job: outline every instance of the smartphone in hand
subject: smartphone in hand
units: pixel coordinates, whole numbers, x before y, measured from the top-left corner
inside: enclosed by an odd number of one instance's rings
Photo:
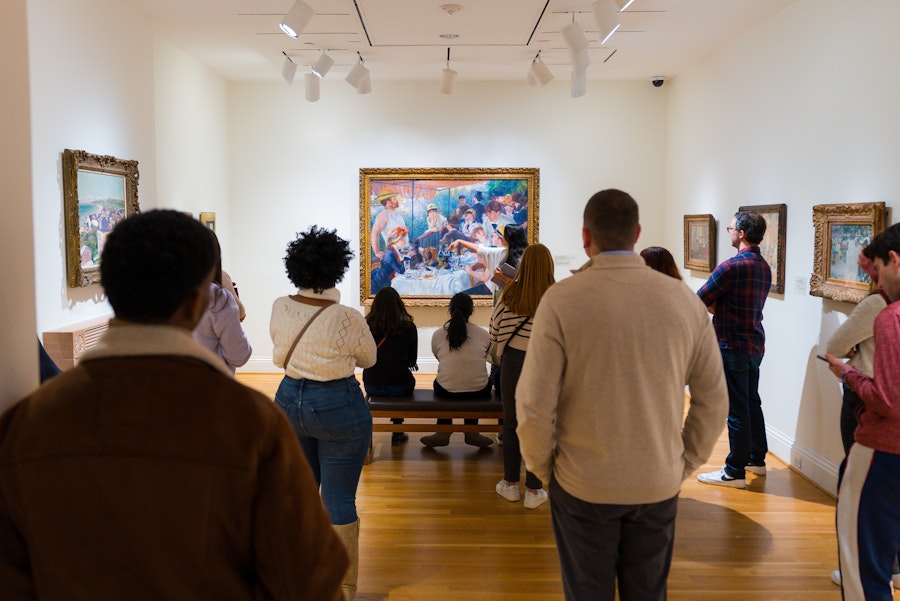
[[[816,357],[818,359],[825,362],[830,364],[830,363],[826,357],[817,354]]]

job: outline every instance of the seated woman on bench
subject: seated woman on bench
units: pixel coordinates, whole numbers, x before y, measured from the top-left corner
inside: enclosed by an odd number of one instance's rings
[[[438,361],[438,372],[434,382],[435,396],[457,399],[482,398],[489,397],[491,386],[486,366],[487,351],[490,343],[488,331],[467,321],[475,309],[472,298],[462,291],[453,296],[449,304],[450,319],[434,333],[432,340],[432,351]],[[420,439],[427,447],[448,446],[451,432],[438,432]],[[466,432],[465,443],[479,447],[486,447],[492,444],[492,440],[476,432]],[[439,419],[438,424],[450,424],[451,419]],[[465,419],[466,424],[477,424],[477,419]]]
[[[366,320],[377,346],[377,357],[375,365],[363,370],[363,384],[368,396],[385,396],[394,397],[412,395],[416,382],[411,372],[418,370],[417,361],[418,344],[416,327],[399,294],[395,289],[389,286],[379,290],[376,294]],[[397,446],[408,440],[409,436],[404,432],[392,432],[391,446]],[[391,418],[392,423],[403,423],[403,418]]]

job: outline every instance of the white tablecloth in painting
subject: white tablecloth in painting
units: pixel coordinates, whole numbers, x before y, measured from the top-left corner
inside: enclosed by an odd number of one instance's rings
[[[422,271],[414,270],[409,270],[403,275],[398,274],[391,282],[391,286],[400,294],[413,296],[424,295],[445,295],[450,296],[473,287],[472,278],[462,269],[451,270],[443,269],[438,271],[426,270]]]

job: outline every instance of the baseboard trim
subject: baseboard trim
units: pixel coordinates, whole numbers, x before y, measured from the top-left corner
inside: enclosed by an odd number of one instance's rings
[[[836,496],[838,473],[838,466],[815,453],[810,449],[798,443],[791,437],[778,430],[767,425],[767,433],[769,452],[785,463],[794,471],[808,480],[828,494],[834,497]]]

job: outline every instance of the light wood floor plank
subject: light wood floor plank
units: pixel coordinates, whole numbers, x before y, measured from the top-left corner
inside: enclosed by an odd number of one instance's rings
[[[497,445],[481,450],[464,444],[462,434],[454,433],[449,447],[429,450],[419,443],[419,433],[399,447],[390,447],[390,433],[374,434],[374,462],[364,468],[358,494],[358,507],[361,518],[361,556],[358,601],[561,601],[563,597],[548,504],[533,511],[500,498],[493,489],[503,472],[501,450]],[[829,581],[830,572],[837,567],[833,499],[771,456],[767,477],[748,476],[747,491],[702,485],[693,478],[684,484],[679,504],[675,547],[669,583],[670,601],[841,601],[840,589]],[[272,397],[282,376],[276,374],[238,374],[238,379]],[[707,470],[719,468],[728,450],[727,435],[723,432]]]

